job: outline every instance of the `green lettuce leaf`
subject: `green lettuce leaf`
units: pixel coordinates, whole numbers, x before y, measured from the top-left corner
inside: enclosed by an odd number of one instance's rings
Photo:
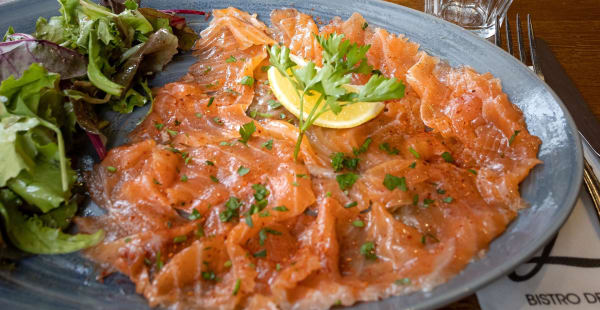
[[[68,166],[62,132],[60,128],[65,125],[64,116],[58,116],[62,113],[70,113],[68,123],[72,125],[73,112],[67,110],[61,100],[60,93],[56,91],[56,82],[59,78],[58,74],[49,73],[42,67],[35,63],[25,70],[20,79],[9,78],[0,84],[0,124],[0,143],[3,147],[0,151],[13,161],[0,161],[0,186],[5,186],[8,180],[15,177],[23,178],[28,185],[27,173],[31,177],[45,176],[57,172],[60,177],[48,183],[61,186],[61,197],[68,197],[74,173]],[[37,164],[44,164],[45,168],[36,169]],[[49,209],[48,205],[42,205],[41,210]],[[58,207],[54,202],[51,206]],[[20,173],[26,170],[27,174]],[[55,181],[60,179],[60,183]]]
[[[10,179],[18,176],[22,170],[32,170],[35,164],[34,159],[34,155],[32,158],[32,146],[19,136],[19,132],[27,131],[39,125],[39,121],[35,118],[23,118],[16,116],[1,118],[0,125],[0,187],[4,187]],[[0,110],[3,109],[3,105],[0,105]]]
[[[35,215],[28,217],[18,210],[19,200],[13,193],[6,189],[0,191],[0,213],[4,219],[4,222],[7,235],[13,245],[22,250],[30,253],[39,254],[61,254],[74,252],[94,245],[100,242],[104,237],[104,232],[100,230],[93,234],[79,234],[73,235],[64,233],[59,229],[45,226],[43,221],[39,217]]]

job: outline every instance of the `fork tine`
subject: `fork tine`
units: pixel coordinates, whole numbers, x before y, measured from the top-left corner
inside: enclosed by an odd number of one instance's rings
[[[540,76],[540,79],[544,80],[543,74],[541,69],[541,65],[539,61],[537,56],[536,49],[535,37],[533,28],[530,15],[529,13],[527,16],[527,22],[530,52],[531,56],[531,60],[534,71],[539,78]]]
[[[513,55],[513,48],[512,37],[509,19],[508,20],[508,16],[505,16],[504,20],[506,27],[505,26],[506,32],[507,50],[508,53],[512,55]]]
[[[517,40],[520,61],[526,64],[525,55],[525,49],[523,39],[521,27],[521,22],[519,16],[517,12],[516,18],[516,22]]]
[[[502,42],[500,29],[500,27],[501,29],[499,16],[496,16],[495,29],[495,42],[496,46],[501,47],[502,47]]]

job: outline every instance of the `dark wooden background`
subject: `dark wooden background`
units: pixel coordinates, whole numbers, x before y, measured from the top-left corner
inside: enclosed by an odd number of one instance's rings
[[[600,118],[600,0],[514,0],[508,12],[508,17],[514,31],[515,19],[515,14],[519,14],[523,22],[527,13],[531,15],[536,37],[542,38],[547,42],[570,77],[580,91],[596,117]],[[480,309],[477,298],[473,295],[442,309],[461,310],[471,310]],[[386,0],[422,11],[424,7],[424,0]],[[527,28],[524,22],[522,26]]]

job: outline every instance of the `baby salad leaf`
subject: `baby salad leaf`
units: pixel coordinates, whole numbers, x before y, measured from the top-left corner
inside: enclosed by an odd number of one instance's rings
[[[39,254],[54,254],[71,253],[96,244],[102,240],[104,236],[104,232],[100,230],[93,234],[82,234],[72,235],[63,233],[60,229],[45,226],[42,220],[36,216],[27,217],[17,209],[17,200],[15,196],[7,190],[2,190],[0,194],[0,213],[4,219],[5,228],[8,236],[13,245],[22,250],[30,253]]]
[[[95,86],[109,94],[117,96],[120,96],[124,88],[124,87],[118,84],[113,82],[107,77],[104,74],[101,70],[100,64],[100,48],[96,32],[91,31],[90,35],[89,44],[89,61],[87,70],[87,74],[89,79]]]
[[[8,185],[20,192],[26,193],[23,198],[35,206],[39,195],[55,197],[37,206],[44,211],[57,207],[60,201],[64,201],[69,195],[69,190],[74,181],[73,177],[74,173],[68,166],[68,159],[66,158],[61,126],[48,110],[47,101],[40,98],[47,98],[46,94],[55,90],[56,81],[60,78],[57,74],[49,73],[35,62],[24,72],[22,77],[17,80],[12,76],[0,84],[0,132],[1,158],[12,158],[12,161],[0,161],[0,186]],[[57,112],[68,113],[64,107],[58,106],[56,102],[52,107]]]
[[[52,42],[44,40],[28,39],[23,39],[14,41],[0,43],[0,81],[6,79],[11,75],[18,79],[22,74],[32,63],[39,63],[49,71],[57,73],[61,75],[61,79],[69,79],[71,78],[85,76],[86,72],[86,57],[73,50],[60,46]]]

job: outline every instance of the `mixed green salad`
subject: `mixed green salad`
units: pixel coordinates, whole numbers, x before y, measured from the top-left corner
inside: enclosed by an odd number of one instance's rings
[[[152,94],[147,82],[149,77],[163,68],[179,50],[190,50],[198,36],[178,14],[204,14],[204,12],[183,10],[163,11],[139,7],[139,1],[106,0],[98,4],[85,0],[59,0],[61,14],[47,19],[39,17],[33,34],[17,33],[10,27],[0,42],[0,159],[0,260],[11,260],[25,253],[46,254],[70,253],[96,244],[105,236],[101,230],[92,234],[66,233],[78,209],[78,205],[84,198],[81,177],[72,167],[69,155],[77,141],[76,137],[85,133],[102,159],[105,154],[103,129],[108,123],[97,116],[98,109],[110,109],[122,113],[130,113],[135,108],[152,102]]]

